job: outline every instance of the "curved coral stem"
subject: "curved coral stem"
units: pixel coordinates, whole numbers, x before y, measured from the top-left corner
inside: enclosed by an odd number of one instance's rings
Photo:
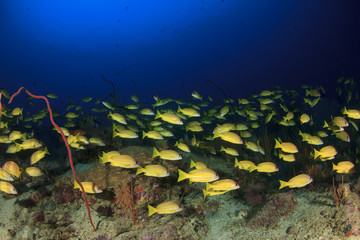
[[[50,120],[53,126],[58,130],[61,135],[63,140],[64,140],[68,153],[69,160],[72,171],[74,178],[74,179],[78,184],[81,187],[87,210],[89,219],[94,231],[96,231],[95,226],[94,226],[92,221],[89,207],[85,191],[81,183],[78,179],[75,170],[73,163],[71,151],[70,147],[64,134],[60,127],[54,122],[51,108],[48,99],[44,96],[39,96],[31,94],[28,90],[23,87],[20,87],[18,91],[12,95],[8,103],[9,104],[12,102],[13,98],[17,95],[23,90],[29,95],[34,98],[41,99],[43,99],[46,103],[49,112]]]

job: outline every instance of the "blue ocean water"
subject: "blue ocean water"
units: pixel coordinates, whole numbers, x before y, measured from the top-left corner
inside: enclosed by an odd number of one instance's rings
[[[354,0],[344,1],[225,0],[163,1],[8,1],[0,2],[0,75],[1,105],[0,165],[15,161],[23,175],[13,182],[18,194],[9,194],[2,180],[0,187],[5,214],[0,219],[0,239],[85,239],[131,239],[138,235],[140,239],[253,239],[287,239],[290,231],[299,239],[318,229],[315,223],[333,227],[333,232],[319,231],[311,239],[360,235],[359,210],[355,208],[360,187],[357,170],[359,147],[358,141],[360,54],[360,3]],[[87,194],[97,232],[93,233],[81,195],[75,189],[64,142],[50,123],[44,102],[30,98],[23,92],[9,105],[6,93],[11,95],[22,86],[34,94],[48,96],[56,123],[70,132],[67,136],[80,181],[90,183]],[[41,177],[25,174],[35,151],[45,151],[46,146],[51,154],[35,164],[43,173]],[[203,169],[210,177],[193,184],[180,180],[180,170],[190,174],[191,168]],[[304,210],[321,212],[322,220],[310,219],[307,224],[294,226],[293,222]],[[161,214],[161,202],[176,201],[180,206],[169,203],[171,215],[159,214],[148,217],[149,205],[156,206]],[[137,174],[135,168],[145,167],[151,164],[158,164],[166,169],[156,169],[159,178]],[[204,184],[218,180],[230,180],[216,190]],[[279,180],[288,182],[290,189],[279,189]],[[25,139],[39,140],[40,147],[29,145]],[[280,159],[295,152],[296,161]],[[290,180],[300,174],[309,174],[300,178],[300,183]],[[110,156],[118,150],[124,158],[116,155],[117,163]],[[179,147],[179,143],[186,144],[190,152]],[[110,163],[104,164],[99,159],[107,157]],[[91,194],[98,187],[104,192]],[[277,225],[284,217],[288,217],[284,224]],[[275,238],[280,228],[282,238]],[[141,111],[149,107],[150,114]],[[327,149],[321,152],[326,145],[335,149]],[[337,213],[344,217],[332,218]],[[249,160],[253,163],[245,163],[240,160]]]

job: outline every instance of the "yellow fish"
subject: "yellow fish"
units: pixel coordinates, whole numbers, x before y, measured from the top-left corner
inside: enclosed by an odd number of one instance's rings
[[[111,104],[106,101],[102,101],[102,104],[106,107],[111,110],[114,110],[115,109]]]
[[[187,116],[192,117],[200,117],[200,113],[195,109],[191,108],[184,108],[182,109],[179,105],[178,107],[178,112],[180,112]]]
[[[122,124],[127,125],[127,123],[124,116],[118,113],[114,113],[108,112],[110,113],[106,116],[109,117],[112,119],[112,120]]]
[[[67,112],[69,113],[66,113],[65,117],[70,119],[77,118],[79,115],[72,112]]]
[[[88,193],[101,193],[102,191],[99,186],[92,182],[81,182],[81,183],[83,187],[85,192]],[[81,188],[76,181],[74,181],[74,189],[78,189],[77,188],[81,191],[83,190]]]
[[[89,138],[89,142],[98,146],[105,146],[105,144],[101,139],[97,138]]]
[[[150,116],[155,115],[155,113],[149,108],[145,108],[140,110],[140,114]]]
[[[193,91],[191,94],[193,98],[197,99],[201,101],[202,101],[202,96],[200,96],[200,95],[197,91]]]
[[[9,135],[9,139],[10,141],[14,141],[20,139],[26,139],[26,133],[22,133],[19,131],[12,131]]]
[[[292,143],[290,142],[285,142],[281,143],[277,140],[275,138],[275,149],[278,148],[280,148],[283,152],[290,153],[297,153],[298,151],[297,147]]]
[[[20,144],[19,145],[23,150],[32,149],[38,148],[43,146],[43,144],[39,141],[37,139],[31,138],[32,139],[28,139],[24,141]]]
[[[203,131],[203,129],[201,125],[189,125],[186,127],[186,131],[199,132]]]
[[[15,116],[22,115],[23,108],[22,108],[17,107],[13,109],[11,113],[11,115]]]
[[[13,185],[8,182],[2,181],[0,181],[0,191],[2,191],[9,194],[18,194],[18,193]]]
[[[197,169],[193,170],[188,173],[185,172],[179,169],[178,168],[179,175],[178,182],[182,181],[183,180],[188,179],[192,182],[211,182],[219,179],[219,177],[216,172],[210,169],[206,168],[207,169]]]
[[[185,152],[191,152],[189,147],[185,144],[181,142],[178,142],[178,140],[175,144],[176,147]]]
[[[137,164],[135,159],[129,155],[120,155],[122,154],[117,155],[117,154],[109,157],[109,155],[104,153],[103,152],[103,156],[99,156],[100,162],[102,164],[109,162],[111,166],[117,167],[128,168],[136,168],[140,166]]]
[[[173,150],[163,150],[159,152],[154,146],[153,151],[152,159],[153,158],[160,157],[161,159],[168,160],[181,160],[182,158],[182,156],[180,154]]]
[[[258,166],[253,166],[251,167],[249,172],[251,172],[255,170],[259,171],[257,172],[262,172],[271,173],[279,171],[278,167],[277,166],[277,165],[272,162],[264,162],[257,165]]]
[[[202,162],[197,162],[195,163],[192,159],[191,161],[190,168],[194,168],[195,167],[197,169],[206,169],[208,168],[206,164]]]
[[[49,98],[56,99],[54,98],[58,98],[58,96],[52,93],[48,93],[46,96]]]
[[[8,153],[13,154],[18,152],[21,151],[21,146],[20,148],[19,144],[12,144],[8,146],[6,153]]]
[[[226,191],[238,189],[241,187],[233,180],[229,179],[221,179],[223,180],[218,180],[210,184],[211,183],[206,183],[206,188],[207,190],[220,191]]]
[[[237,150],[233,148],[224,148],[222,145],[220,151],[220,152],[224,151],[226,153],[232,156],[239,156],[239,154]]]
[[[360,119],[360,111],[356,109],[346,109],[346,108],[345,106],[343,113],[344,114],[348,116],[349,118],[356,119]]]
[[[308,123],[311,119],[309,115],[305,113],[303,113],[300,117],[299,119],[301,124],[303,124]]]
[[[7,138],[9,137],[5,135],[1,135],[0,138],[0,143],[11,143],[11,141]]]
[[[142,173],[144,173],[145,176],[162,177],[166,177],[170,175],[166,168],[160,165],[146,165],[144,168],[140,167],[137,170],[136,175],[138,175]]]
[[[179,206],[176,202],[170,201],[166,202],[164,202],[160,204],[156,207],[152,207],[151,205],[148,205],[148,212],[149,210],[148,216],[150,216],[156,213],[161,214],[170,214],[174,213],[179,212],[184,209],[179,207]]]
[[[224,123],[226,124],[219,125],[213,130],[213,134],[218,134],[231,131],[232,130],[246,130],[248,129],[246,125],[244,124],[238,124],[236,127],[234,124],[230,123]],[[242,129],[239,129],[240,128]]]
[[[330,160],[335,158],[335,156],[337,153],[336,149],[332,146],[327,146],[322,148],[321,147],[320,151],[314,149],[314,159],[318,158],[319,156],[323,161],[327,160]]]
[[[222,140],[236,144],[243,144],[243,142],[239,135],[236,135],[238,134],[232,132],[228,132],[218,133],[217,132],[214,134],[214,138],[220,137]]]
[[[14,162],[12,161],[7,161],[7,163],[6,161],[2,167],[3,169],[12,175],[18,178],[20,177],[21,173],[19,166]]]
[[[69,130],[63,127],[60,127],[60,128],[65,136],[68,137],[70,134]],[[58,129],[54,127],[53,130],[55,130],[59,133],[61,133],[57,130]]]
[[[311,183],[313,180],[309,175],[305,174],[301,174],[292,178],[287,182],[280,180],[279,179],[280,185],[279,189],[281,189],[288,186],[290,188],[300,188],[305,186]]]
[[[161,114],[158,110],[156,115],[155,118],[156,119],[161,118],[162,120],[171,124],[179,125],[183,125],[183,121],[175,114],[171,113],[165,113]]]
[[[255,152],[259,152],[260,151],[258,145],[256,143],[248,141],[245,142],[245,147],[250,150]]]
[[[89,97],[83,98],[82,101],[85,102],[89,102],[93,99],[92,98],[90,95]]]
[[[164,139],[162,135],[157,131],[149,131],[147,134],[144,130],[143,132],[143,138],[142,136],[143,140],[145,137],[149,137],[148,138],[157,140]]]
[[[164,137],[173,137],[174,136],[172,132],[166,129],[162,129],[164,130],[160,130],[159,133]]]
[[[113,132],[113,137],[117,137],[131,139],[138,138],[138,136],[134,131],[126,129],[125,130],[121,130],[117,132],[116,133],[115,128]]]
[[[256,165],[251,161],[246,160],[238,161],[237,157],[236,159],[235,157],[235,167],[237,167],[241,170],[245,170],[250,171],[251,167],[255,167]]]
[[[44,150],[39,150],[33,153],[30,158],[30,165],[32,165],[36,163],[42,159],[43,158],[44,158],[46,154],[47,154],[51,155],[50,154],[48,151],[47,147],[46,146]]]
[[[27,167],[25,170],[25,171],[29,176],[33,177],[42,176],[43,174],[40,168],[36,167]]]
[[[337,171],[337,173],[342,173],[347,174],[353,172],[352,170],[353,170],[355,166],[352,162],[348,161],[342,161],[337,164],[339,165],[335,165],[333,162],[333,171]]]
[[[11,175],[11,174],[4,170],[5,169],[0,168],[0,178],[1,180],[10,181],[14,181],[14,179]]]
[[[348,132],[342,131],[340,132],[336,132],[335,135],[337,138],[345,142],[350,142],[350,136],[346,133]]]
[[[279,156],[280,159],[282,159],[287,162],[294,162],[296,160],[294,154],[284,154],[280,153]]]

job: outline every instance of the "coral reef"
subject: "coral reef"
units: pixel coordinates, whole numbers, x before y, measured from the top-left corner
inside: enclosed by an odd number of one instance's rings
[[[284,193],[278,193],[271,196],[267,200],[264,205],[260,207],[253,213],[248,222],[248,226],[251,228],[265,227],[274,226],[279,221],[281,217],[286,216],[290,214],[294,211],[296,203],[294,199],[293,192],[289,191]]]

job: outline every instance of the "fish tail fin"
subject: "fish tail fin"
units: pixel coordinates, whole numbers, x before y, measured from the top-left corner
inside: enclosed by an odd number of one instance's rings
[[[156,214],[156,208],[155,208],[150,205],[148,205],[148,211],[149,211],[148,215],[149,217],[153,215],[155,212]]]
[[[80,188],[79,184],[74,180],[74,189],[79,188]]]
[[[155,157],[159,156],[159,151],[154,147],[153,149],[153,153],[152,158],[157,158]]]
[[[347,107],[344,107],[343,114],[348,114],[348,112],[346,108]]]
[[[196,167],[196,163],[192,160],[191,159],[190,168]]]
[[[320,155],[320,151],[319,151],[315,149],[314,150],[314,159],[315,159]]]
[[[107,161],[106,154],[104,151],[102,152],[103,154],[101,157],[99,154],[99,159],[101,164],[105,164],[107,162],[106,159]]]
[[[183,180],[187,179],[187,173],[179,169],[178,168],[179,178],[178,176],[178,181],[176,182],[179,182]]]
[[[239,162],[237,156],[235,159],[235,167],[239,166]]]
[[[180,106],[181,105],[178,105],[178,109],[177,112],[181,112],[182,110]]]
[[[143,134],[142,139],[144,139],[147,135],[148,134],[144,131],[142,132]]]
[[[221,144],[221,147],[220,152],[225,151],[225,149]]]
[[[107,117],[111,117],[112,115],[111,111],[109,111],[109,115],[108,113]]]
[[[206,182],[206,191],[210,190],[212,186],[210,183]]]
[[[306,95],[307,97],[310,93],[310,92],[307,88],[306,90]]]
[[[323,128],[328,128],[329,126],[327,122],[325,121],[324,120],[324,124]]]
[[[205,201],[207,194],[208,196],[208,191],[204,189],[202,189],[204,195],[204,199]]]
[[[287,186],[288,186],[287,182],[280,180],[279,179],[280,185],[279,190]]]
[[[333,170],[331,171],[337,170],[337,166],[333,163],[332,162]]]
[[[144,168],[140,167],[138,169],[137,167],[136,175],[138,175],[144,172]]]
[[[249,170],[249,172],[252,172],[256,170],[258,168],[255,166],[251,166]]]
[[[44,151],[44,155],[45,154],[51,155],[50,154],[47,147],[45,147]]]
[[[158,109],[155,117],[155,119],[161,118],[161,114]]]
[[[275,147],[273,148],[280,148],[280,143],[276,138],[275,140]]]

